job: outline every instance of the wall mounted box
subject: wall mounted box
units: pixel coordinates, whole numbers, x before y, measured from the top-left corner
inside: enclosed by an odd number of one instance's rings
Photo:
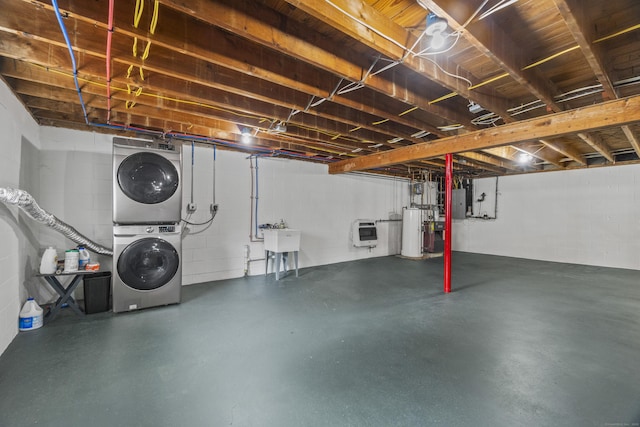
[[[353,246],[358,247],[367,247],[371,248],[377,246],[377,228],[374,220],[358,219],[352,225],[351,236],[352,238]]]

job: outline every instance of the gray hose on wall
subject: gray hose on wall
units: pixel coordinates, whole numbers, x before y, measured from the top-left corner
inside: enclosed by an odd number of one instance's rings
[[[99,245],[78,232],[76,229],[39,207],[34,198],[27,192],[23,190],[0,187],[0,201],[9,204],[17,205],[31,218],[48,226],[59,232],[74,242],[97,254],[112,256],[113,252],[112,249]]]

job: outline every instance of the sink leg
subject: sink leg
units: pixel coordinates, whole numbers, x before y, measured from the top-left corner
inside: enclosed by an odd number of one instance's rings
[[[284,272],[288,272],[288,252],[284,252],[282,253],[283,259],[283,268]]]

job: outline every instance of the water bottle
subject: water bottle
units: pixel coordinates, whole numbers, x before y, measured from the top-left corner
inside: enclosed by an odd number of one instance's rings
[[[83,247],[80,246],[76,249],[78,249],[79,256],[78,263],[78,269],[81,270],[85,270],[87,265],[90,263],[90,255],[88,251]]]
[[[19,330],[24,331],[33,330],[42,327],[43,323],[43,309],[35,302],[34,298],[30,297],[25,303],[19,314]]]

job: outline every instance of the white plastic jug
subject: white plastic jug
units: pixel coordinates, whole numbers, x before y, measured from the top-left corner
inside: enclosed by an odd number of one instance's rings
[[[55,274],[57,267],[57,261],[58,259],[56,250],[52,247],[45,250],[41,260],[40,269],[40,274]]]
[[[19,317],[19,330],[24,331],[33,330],[42,327],[43,323],[43,309],[35,302],[34,298],[28,298],[20,312]]]
[[[88,251],[83,247],[78,246],[78,250],[79,256],[78,265],[78,269],[81,270],[85,270],[87,265],[90,263],[90,255]]]
[[[79,253],[77,249],[69,250],[68,249],[65,253],[64,273],[74,272],[78,271]]]

